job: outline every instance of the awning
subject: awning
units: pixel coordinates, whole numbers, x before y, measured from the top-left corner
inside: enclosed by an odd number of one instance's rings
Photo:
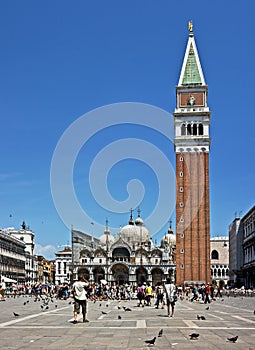
[[[17,283],[17,281],[4,276],[1,276],[1,282],[10,283]]]
[[[106,285],[107,283],[108,282],[104,279],[101,279],[100,282],[101,284]]]

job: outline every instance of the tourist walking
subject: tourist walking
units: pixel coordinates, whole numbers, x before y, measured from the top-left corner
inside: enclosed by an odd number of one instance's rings
[[[151,299],[153,296],[152,291],[153,293],[152,287],[148,281],[146,288],[145,289],[145,296],[146,304],[147,306],[151,306]]]
[[[165,292],[165,297],[167,308],[167,313],[168,317],[174,317],[174,312],[176,299],[175,294],[176,296],[176,288],[173,282],[169,279],[171,278],[167,278],[166,282],[164,286]],[[170,305],[171,307],[171,314],[170,311]]]
[[[205,296],[204,303],[206,304],[207,302],[210,303],[210,297],[209,299],[210,293],[210,286],[208,282],[205,287]]]
[[[156,288],[156,300],[155,307],[158,308],[159,308],[160,303],[161,304],[161,308],[164,309],[164,303],[163,299],[164,295],[164,288],[162,284],[162,282],[158,282]]]
[[[144,304],[144,300],[145,298],[144,289],[141,284],[142,283],[139,283],[137,289],[137,293],[138,305],[136,306],[140,307],[141,304],[143,308]]]

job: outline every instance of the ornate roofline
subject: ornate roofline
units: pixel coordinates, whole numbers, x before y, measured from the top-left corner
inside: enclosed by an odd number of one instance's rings
[[[120,247],[124,247],[128,249],[130,253],[130,255],[132,250],[131,246],[120,237],[119,237],[117,241],[112,244],[110,249],[111,249],[112,252],[115,248]]]

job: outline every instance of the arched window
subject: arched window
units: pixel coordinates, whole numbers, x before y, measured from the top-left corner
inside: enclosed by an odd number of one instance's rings
[[[186,135],[186,129],[185,124],[182,124],[181,129],[181,134],[182,136]]]
[[[203,135],[203,124],[200,123],[199,126],[198,130],[199,128],[199,135]]]
[[[197,124],[193,124],[193,135],[197,135]]]
[[[221,277],[221,271],[222,270],[218,269],[218,277]]]
[[[193,134],[191,132],[191,124],[188,124],[187,127],[187,134],[189,135]]]
[[[214,250],[213,250],[211,254],[211,259],[217,259],[218,260],[219,259],[219,255],[218,251]]]

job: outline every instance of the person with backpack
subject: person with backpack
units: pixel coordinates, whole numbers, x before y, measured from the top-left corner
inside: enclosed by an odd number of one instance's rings
[[[164,309],[164,299],[163,301],[164,293],[164,289],[162,283],[163,282],[158,282],[156,288],[156,301],[155,305],[157,305],[154,307],[158,309],[160,304],[161,304],[161,308]]]
[[[176,287],[173,282],[173,281],[170,280],[168,277],[164,286],[166,303],[167,307],[167,313],[168,317],[174,317],[174,313],[176,298]],[[171,307],[171,315],[170,312],[170,305]]]

